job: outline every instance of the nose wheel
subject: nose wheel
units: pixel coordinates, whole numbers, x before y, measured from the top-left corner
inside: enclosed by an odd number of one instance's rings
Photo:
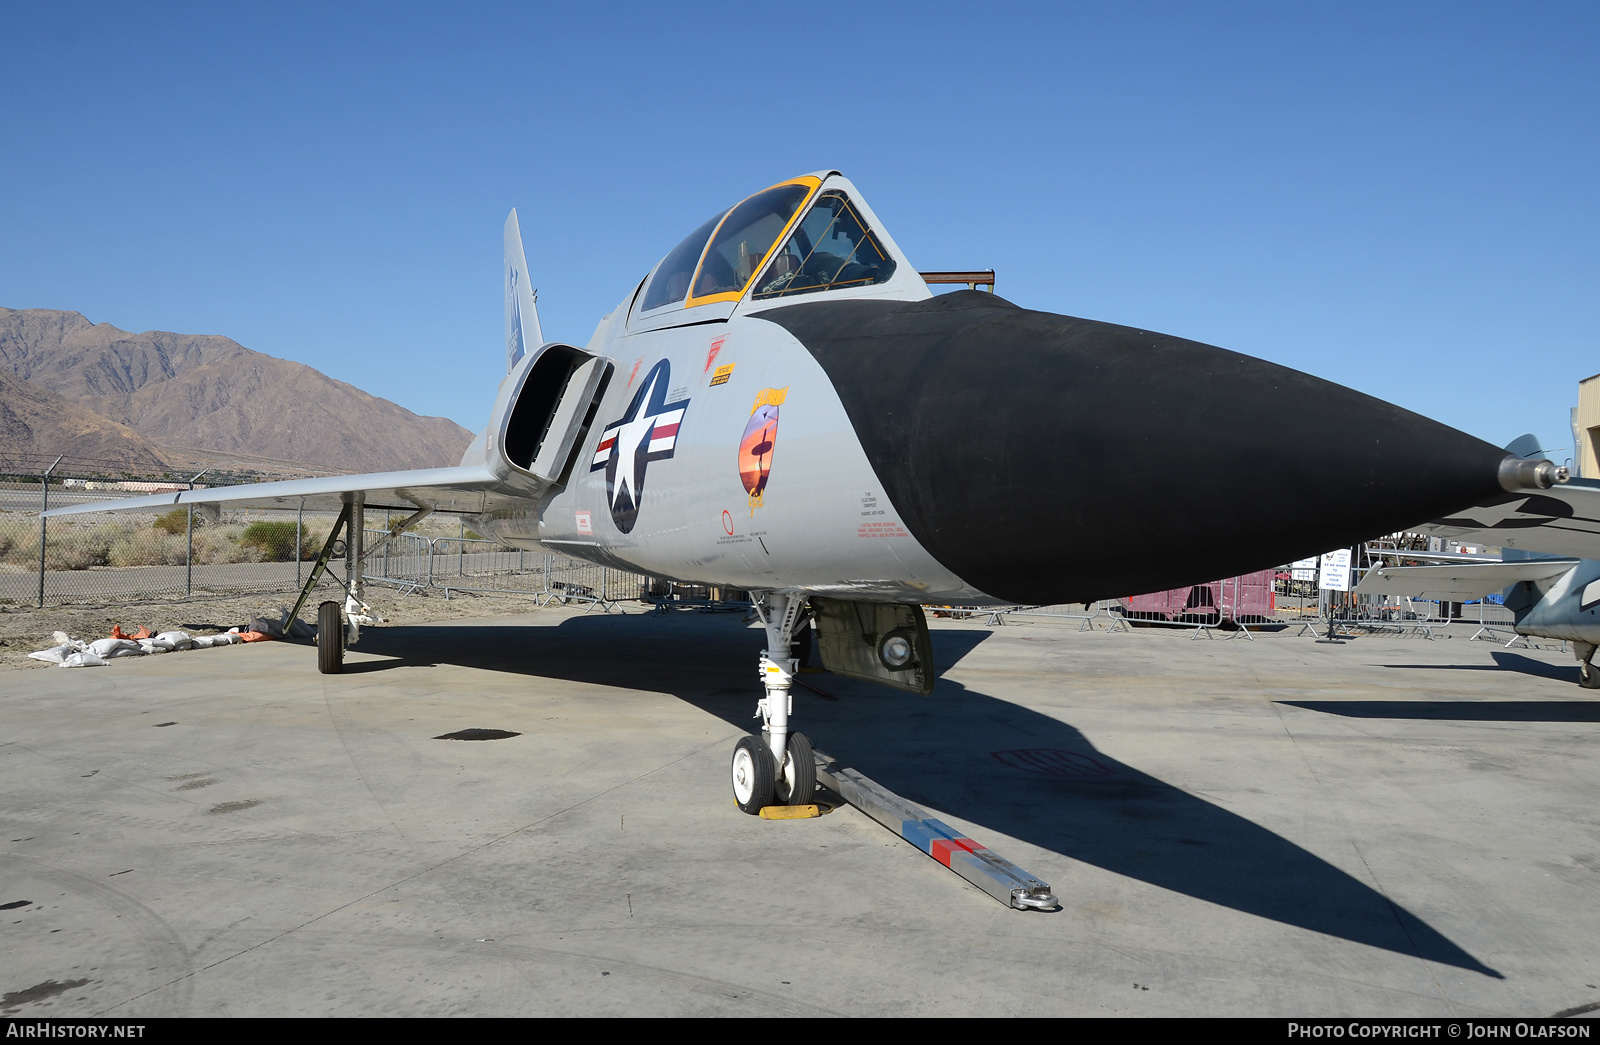
[[[775,769],[770,751],[759,737],[745,736],[738,741],[733,754],[731,765],[732,788],[736,804],[744,812],[755,815],[764,807],[771,804],[775,788]]]
[[[807,805],[813,801],[816,789],[815,757],[808,739],[801,733],[790,733],[787,744],[787,757],[782,771],[775,776],[775,797],[780,805]]]
[[[756,815],[766,805],[809,805],[816,792],[815,757],[807,737],[789,730],[789,717],[792,711],[791,683],[795,672],[809,651],[809,632],[805,631],[807,602],[803,595],[792,593],[752,593],[752,607],[767,631],[767,647],[760,655],[758,671],[765,695],[758,703],[757,715],[763,721],[762,735],[741,737],[735,749],[730,769],[735,800],[742,811]]]
[[[814,800],[817,784],[813,748],[802,733],[790,733],[787,743],[787,756],[781,771],[774,764],[775,760],[764,737],[744,736],[736,744],[730,767],[732,788],[736,804],[744,812],[755,815],[764,807],[772,805],[808,805]]]

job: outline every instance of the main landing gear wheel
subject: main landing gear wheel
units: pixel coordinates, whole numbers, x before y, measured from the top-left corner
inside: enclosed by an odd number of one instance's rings
[[[773,757],[765,742],[759,737],[745,736],[738,741],[731,762],[732,787],[736,803],[742,811],[754,815],[773,801],[775,769]]]
[[[339,602],[325,601],[318,606],[318,627],[317,631],[318,671],[324,674],[342,673],[345,637]]]
[[[1600,689],[1600,670],[1588,662],[1580,662],[1580,684],[1583,688],[1592,689]]]
[[[815,760],[811,744],[802,733],[790,733],[787,743],[788,756],[783,771],[776,776],[775,793],[778,804],[791,806],[811,804],[814,798],[816,789]]]

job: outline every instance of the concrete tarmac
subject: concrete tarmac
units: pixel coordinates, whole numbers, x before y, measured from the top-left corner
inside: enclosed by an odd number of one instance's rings
[[[1368,636],[1333,645],[1285,632],[1256,639],[1192,640],[1186,631],[1082,632],[1051,622],[932,621],[943,678],[929,699],[818,674],[795,697],[795,723],[822,749],[1052,883],[1064,906],[1055,913],[1010,911],[848,806],[811,821],[768,822],[736,811],[726,776],[734,739],[752,727],[761,634],[728,615],[607,616],[550,608],[525,617],[369,630],[341,676],[318,676],[310,647],[271,643],[125,660],[100,669],[10,671],[0,679],[0,1013],[19,1016],[298,1015],[1015,1015],[1544,1016],[1600,1003],[1600,699],[1578,687],[1571,655],[1467,640]],[[434,739],[472,727],[521,734],[487,742]]]

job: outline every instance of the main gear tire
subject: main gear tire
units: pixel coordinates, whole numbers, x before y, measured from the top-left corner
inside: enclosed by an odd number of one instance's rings
[[[335,674],[342,673],[345,643],[345,636],[340,605],[335,601],[323,601],[318,608],[318,627],[317,631],[318,671],[324,674]]]

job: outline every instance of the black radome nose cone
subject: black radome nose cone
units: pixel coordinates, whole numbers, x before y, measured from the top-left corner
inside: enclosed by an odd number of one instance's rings
[[[991,294],[966,290],[915,303],[860,301],[804,303],[761,312],[800,340],[829,374],[876,472],[908,529],[934,557],[968,583],[1002,600],[1037,604],[1084,601],[1161,590],[1270,567],[1414,525],[1505,495],[1496,476],[1505,451],[1460,431],[1332,382],[1236,352],[1139,329],[1021,309]]]

